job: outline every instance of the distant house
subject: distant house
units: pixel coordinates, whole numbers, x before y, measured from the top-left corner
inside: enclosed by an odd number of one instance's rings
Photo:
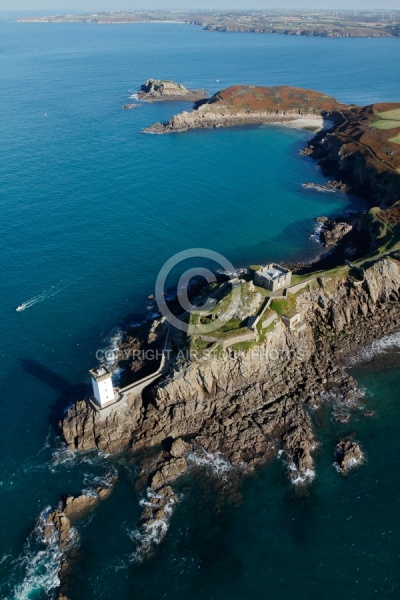
[[[277,264],[272,263],[258,269],[254,275],[254,284],[274,292],[286,288],[291,284],[292,272]]]

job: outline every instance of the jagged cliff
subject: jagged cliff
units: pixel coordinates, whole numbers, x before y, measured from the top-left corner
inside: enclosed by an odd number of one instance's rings
[[[326,174],[334,174],[348,184],[351,191],[360,195],[376,203],[386,203],[398,200],[400,196],[400,103],[386,103],[367,106],[342,108],[336,115],[338,126],[331,132],[318,135],[309,144],[307,153],[319,161]]]
[[[219,92],[206,101],[199,103],[193,112],[186,111],[174,116],[168,123],[157,123],[144,130],[149,133],[167,133],[199,128],[229,127],[241,125],[268,123],[272,122],[281,123],[307,117],[313,119],[327,115],[341,106],[336,100],[324,94],[309,90],[285,86],[267,87],[238,85]]]
[[[291,462],[291,477],[304,477],[313,467],[312,451],[317,444],[314,429],[306,406],[318,407],[321,398],[329,390],[336,389],[336,394],[346,399],[355,393],[356,385],[341,368],[341,357],[367,340],[400,327],[400,263],[395,260],[381,260],[366,270],[363,282],[349,277],[329,278],[314,282],[298,297],[298,305],[307,322],[307,328],[299,333],[289,330],[280,322],[268,336],[265,343],[246,353],[235,355],[225,352],[223,356],[210,358],[206,361],[193,360],[172,371],[143,398],[132,399],[124,405],[99,413],[83,400],[69,410],[61,424],[62,433],[70,449],[84,450],[97,447],[108,453],[129,447],[134,450],[184,436],[192,443],[212,452],[219,452],[233,463],[247,468],[266,461],[277,444],[281,444]]]

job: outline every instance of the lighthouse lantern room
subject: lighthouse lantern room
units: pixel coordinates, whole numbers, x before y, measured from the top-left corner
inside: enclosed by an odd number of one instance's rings
[[[106,365],[101,365],[97,368],[89,371],[92,381],[93,390],[95,401],[101,409],[115,402],[115,398],[112,380],[112,372]]]

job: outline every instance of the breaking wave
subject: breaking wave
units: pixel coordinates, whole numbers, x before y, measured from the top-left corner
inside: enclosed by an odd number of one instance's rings
[[[90,473],[86,473],[83,479],[83,483],[85,487],[82,490],[82,494],[97,497],[96,488],[111,488],[113,484],[118,476],[118,471],[116,467],[110,467],[112,468],[103,475],[95,475]]]
[[[286,464],[290,482],[295,486],[303,485],[307,485],[311,483],[315,479],[316,475],[315,470],[311,469],[307,469],[304,471],[299,471],[295,463],[291,462]]]
[[[363,410],[365,407],[366,389],[354,387],[351,394],[345,396],[336,390],[334,391],[328,391],[321,395],[321,401],[330,403],[332,407],[332,414],[333,418],[339,421],[343,421],[349,417],[351,412]]]
[[[137,544],[137,548],[130,558],[130,562],[142,562],[150,550],[161,542],[164,538],[169,528],[169,522],[173,512],[174,507],[177,501],[174,495],[163,507],[164,517],[152,520],[148,523],[144,523],[141,527],[130,532],[129,537]],[[148,487],[146,497],[140,501],[141,507],[153,506],[152,501],[160,499],[163,499],[155,492]]]
[[[187,457],[187,461],[189,465],[204,467],[208,467],[215,476],[224,477],[227,473],[233,469],[233,465],[223,458],[220,453],[210,453],[203,449],[202,450],[194,452],[189,453]]]
[[[374,341],[368,346],[362,349],[354,356],[348,359],[346,367],[349,368],[371,361],[377,356],[394,351],[400,351],[400,332],[396,332],[396,333],[386,336],[379,340]]]
[[[88,454],[81,454],[75,450],[70,450],[62,443],[59,447],[55,448],[52,453],[51,458],[47,466],[51,472],[55,472],[60,468],[64,467],[75,466],[78,464],[86,464],[92,467],[101,466],[109,456],[109,454],[104,453],[97,449],[87,453]]]
[[[22,582],[15,587],[13,594],[9,599],[20,600],[28,600],[34,597],[40,597],[43,593],[47,597],[51,597],[59,586],[60,582],[58,575],[60,568],[63,555],[60,549],[56,533],[53,530],[47,539],[44,538],[44,530],[47,518],[52,509],[48,507],[41,512],[34,529],[27,539],[24,548],[22,556],[14,561],[14,571],[24,573]]]
[[[316,222],[315,224],[313,233],[310,235],[310,239],[312,239],[318,243],[321,243],[321,235],[324,228],[324,227],[323,223],[319,222]]]
[[[316,475],[315,471],[312,469],[308,469],[303,473],[299,474],[296,478],[292,479],[292,484],[296,486],[301,485],[305,485],[309,484],[315,479]]]

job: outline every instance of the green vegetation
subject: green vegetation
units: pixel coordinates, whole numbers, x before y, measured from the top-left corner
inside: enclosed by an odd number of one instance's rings
[[[385,130],[389,130],[393,129],[398,128],[400,127],[400,123],[399,121],[387,120],[379,120],[372,123],[371,122],[371,127],[373,127],[377,129]]]
[[[395,109],[387,111],[375,113],[379,120],[371,123],[371,127],[378,129],[385,130],[389,130],[397,128],[400,128],[400,109]]]
[[[204,341],[197,337],[195,337],[190,339],[190,351],[193,352],[201,352],[211,347],[212,346],[212,342],[210,342]]]
[[[390,138],[389,141],[397,144],[400,144],[400,134],[394,137],[395,138]]]
[[[270,291],[266,289],[255,285],[255,291],[260,294],[263,298],[269,298],[271,294],[271,292]]]
[[[288,293],[287,297],[283,299],[279,299],[271,301],[271,309],[277,313],[279,318],[286,316],[290,318],[296,314],[297,310],[297,300],[296,295]]]
[[[236,352],[246,352],[250,350],[255,347],[258,343],[259,342],[253,341],[244,341],[246,342],[241,342],[230,346],[229,350],[232,350]]]
[[[226,331],[222,331],[222,326],[221,328],[217,330],[210,333],[211,336],[216,338],[217,339],[222,340],[226,340],[230,339],[234,337],[239,337],[246,334],[250,333],[250,331],[248,327],[242,327],[235,329],[231,329]]]
[[[380,118],[389,120],[400,121],[400,109],[398,108],[396,109],[390,110],[383,112],[377,113]]]
[[[238,319],[233,319],[223,324],[218,330],[221,333],[232,332],[237,330],[240,329],[241,325],[241,321]]]

